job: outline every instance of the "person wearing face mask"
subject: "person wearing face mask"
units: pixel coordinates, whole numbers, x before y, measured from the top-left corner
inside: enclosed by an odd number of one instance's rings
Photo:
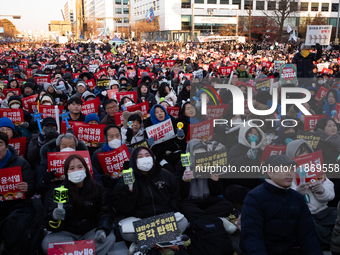
[[[297,78],[312,78],[314,77],[313,72],[313,61],[317,61],[321,58],[322,54],[322,48],[320,44],[316,43],[316,45],[317,53],[311,53],[311,47],[308,45],[302,44],[301,47],[300,52],[294,55],[292,62],[292,64],[296,64],[297,66]]]
[[[55,105],[55,101],[54,100],[50,95],[46,94],[42,96],[40,102],[41,105],[49,105],[47,106]]]
[[[44,133],[38,134],[33,134],[28,146],[27,154],[27,158],[32,168],[36,171],[38,170],[41,161],[40,152],[41,147],[45,144],[58,137],[59,135],[57,131],[57,124],[54,118],[50,117],[45,117],[47,118],[44,118],[41,125],[43,132]]]
[[[153,81],[153,82],[149,84],[149,89],[150,93],[154,95],[155,97],[158,91],[159,85],[158,81]]]
[[[2,100],[1,104],[1,108],[9,108],[8,103],[8,101],[10,97],[15,95],[16,94],[12,91],[8,91],[6,94],[6,98],[3,100]]]
[[[146,218],[164,213],[175,212],[178,229],[183,233],[187,227],[188,223],[187,219],[180,213],[178,213],[180,208],[180,201],[179,184],[175,176],[161,167],[156,161],[153,153],[148,147],[137,147],[130,156],[129,165],[133,170],[135,178],[135,181],[131,187],[125,184],[123,178],[121,178],[115,187],[112,194],[112,203],[117,212],[127,217],[135,217],[134,220]],[[124,240],[136,243],[137,239],[136,238],[135,233],[126,233],[124,230],[124,225],[129,223],[123,220],[119,223],[121,233]],[[134,244],[130,248],[129,254],[133,254]],[[128,218],[132,220],[134,218]]]
[[[119,111],[124,111],[128,108],[127,107],[134,105],[135,103],[132,99],[126,96],[124,96],[121,100],[119,104]]]
[[[335,196],[334,185],[332,181],[328,179],[325,174],[325,180],[316,182],[311,185],[308,183],[301,183],[297,184],[297,180],[298,179],[294,178],[291,188],[297,191],[302,195],[303,195],[312,215],[313,220],[315,224],[318,240],[320,245],[323,250],[329,250],[330,246],[333,228],[338,214],[336,207],[328,207],[327,204],[328,202],[333,200]],[[287,145],[286,154],[288,157],[293,158],[309,154],[314,152],[310,145],[305,140],[299,139],[292,142]]]
[[[92,179],[88,166],[83,157],[76,154],[68,157],[65,161],[64,169],[65,179],[61,185],[68,189],[69,200],[64,204],[62,209],[58,208],[53,199],[53,189],[46,194],[47,200],[45,214],[46,228],[52,232],[43,239],[41,246],[45,255],[47,253],[48,247],[48,243],[73,241],[80,240],[87,240],[94,239],[96,252],[97,255],[106,255],[110,248],[114,245],[116,238],[112,231],[114,211],[110,201],[110,197],[104,187]]]
[[[295,125],[295,123],[291,121],[286,121],[285,124],[285,126],[280,126],[278,132],[278,137],[272,140],[271,145],[286,145],[292,141],[297,139],[297,133],[298,129],[296,125],[296,127],[289,127]]]

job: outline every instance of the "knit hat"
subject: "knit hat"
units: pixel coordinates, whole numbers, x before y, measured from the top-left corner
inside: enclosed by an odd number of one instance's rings
[[[54,103],[52,98],[50,98],[52,97],[46,94],[42,96],[40,102],[43,103],[45,101],[49,101],[53,106]]]
[[[76,88],[78,88],[78,86],[82,86],[86,89],[87,88],[87,84],[83,81],[81,81],[79,80],[76,85]]]
[[[126,76],[121,76],[119,79],[120,84],[122,80],[125,79],[127,82],[128,80]]]
[[[84,121],[86,124],[90,122],[91,121],[97,121],[99,124],[100,122],[99,118],[96,113],[90,113],[92,114],[88,114],[85,118],[85,121]]]
[[[52,117],[47,117],[43,119],[42,124],[41,126],[43,127],[49,125],[47,124],[52,124],[56,126],[57,126],[56,120]]]
[[[53,85],[49,83],[44,83],[43,87],[44,85],[44,89],[47,93],[49,87],[52,86],[53,90],[54,89]]]
[[[0,128],[3,127],[8,127],[12,129],[14,133],[15,129],[15,127],[12,121],[7,117],[3,117],[1,118],[0,119]]]
[[[127,90],[126,86],[122,85],[119,87],[119,92],[123,90],[123,89]]]
[[[14,95],[12,96],[8,99],[8,105],[9,107],[14,104],[19,104],[21,108],[22,106],[22,101],[20,97],[21,96]]]
[[[26,90],[24,89],[28,87],[31,88],[33,91],[34,89],[34,84],[30,82],[26,82],[23,87],[23,90]]]
[[[86,101],[90,98],[92,97],[95,98],[97,97],[92,93],[88,91],[86,91],[82,94],[82,98],[85,102]]]

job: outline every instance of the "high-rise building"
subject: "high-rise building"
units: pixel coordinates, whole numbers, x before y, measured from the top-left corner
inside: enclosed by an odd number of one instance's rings
[[[72,24],[75,24],[76,20],[76,5],[75,0],[67,0],[66,4],[64,6],[64,11],[65,21],[71,21]]]
[[[95,18],[95,0],[84,0],[84,11],[85,19],[87,20],[90,16],[94,16]]]

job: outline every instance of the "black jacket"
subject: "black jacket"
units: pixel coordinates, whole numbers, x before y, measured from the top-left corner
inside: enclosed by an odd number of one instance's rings
[[[80,194],[85,206],[81,208],[81,212],[76,212],[73,203],[73,194],[69,188],[69,201],[63,205],[66,212],[65,220],[62,223],[59,228],[51,228],[48,221],[56,221],[52,216],[54,210],[57,206],[53,199],[53,190],[50,190],[47,195],[48,199],[48,203],[45,204],[45,218],[47,221],[46,225],[49,230],[55,232],[63,231],[68,231],[75,234],[81,235],[85,234],[94,228],[97,230],[104,230],[107,236],[112,230],[114,212],[108,195],[104,188],[100,184],[94,181],[92,183],[89,178],[85,178],[84,184],[83,188],[79,189]],[[97,191],[97,196],[92,198],[95,188]],[[68,185],[64,183],[66,189]]]
[[[149,104],[149,111],[156,103],[157,105],[157,102],[154,95],[150,93],[149,89],[148,87],[148,91],[146,95],[142,95],[140,91],[141,87],[140,85],[137,89],[137,93],[138,99],[140,99],[141,102],[143,102],[142,97],[144,97],[144,102],[146,102],[146,100]]]
[[[297,66],[297,78],[313,78],[313,61],[316,61],[321,58],[322,54],[322,50],[320,46],[320,49],[317,50],[317,53],[310,53],[305,59],[301,54],[301,52],[300,52],[296,54],[295,55],[292,61],[292,64],[296,64]]]

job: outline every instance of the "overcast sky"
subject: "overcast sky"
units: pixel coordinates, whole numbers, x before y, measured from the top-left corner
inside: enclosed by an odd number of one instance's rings
[[[51,20],[63,20],[61,10],[62,8],[64,12],[64,6],[67,0],[0,0],[0,14],[0,18],[8,18],[18,29],[25,30],[44,30],[48,31],[48,25]],[[1,16],[2,15],[21,15],[21,20],[14,20],[11,18]]]

